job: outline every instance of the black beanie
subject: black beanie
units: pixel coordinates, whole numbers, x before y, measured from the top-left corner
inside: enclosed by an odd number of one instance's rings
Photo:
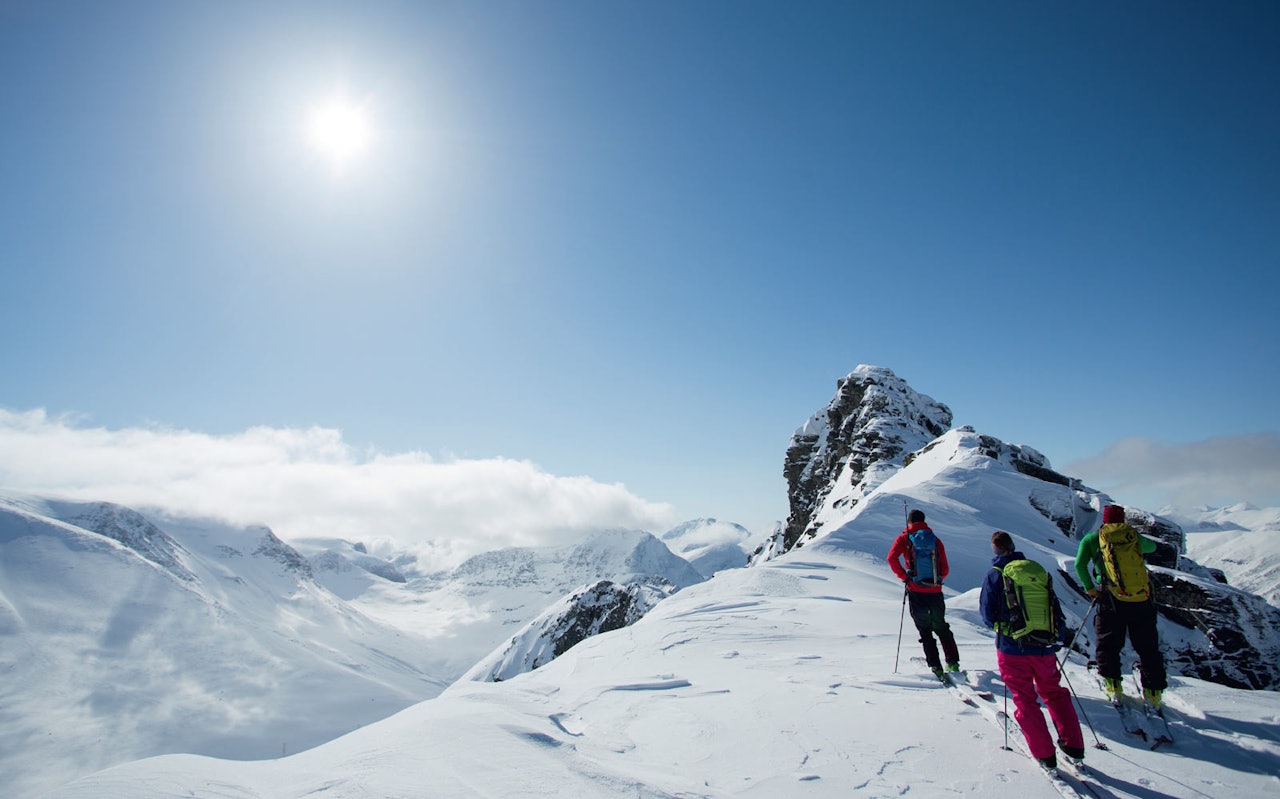
[[[925,516],[924,512],[918,509],[912,509],[908,516],[908,523],[910,524],[923,523],[925,520]]]

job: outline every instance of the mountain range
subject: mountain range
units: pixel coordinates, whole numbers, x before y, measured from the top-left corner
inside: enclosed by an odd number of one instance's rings
[[[449,572],[421,574],[412,555],[394,552],[375,557],[360,542],[309,539],[286,544],[265,527],[240,527],[206,519],[183,518],[101,502],[69,502],[3,491],[0,495],[0,750],[0,795],[23,796],[116,763],[171,752],[188,752],[240,760],[259,760],[308,749],[435,695],[567,594],[605,579],[653,600],[705,579],[654,536],[640,531],[601,531],[568,548],[510,548],[475,556]],[[693,522],[683,527],[685,537],[714,524]]]
[[[141,760],[122,752],[115,766],[52,791],[50,797],[378,796],[850,796],[1058,795],[1017,748],[1019,734],[996,724],[998,708],[959,703],[912,659],[920,646],[900,631],[902,590],[883,559],[907,508],[921,508],[949,548],[948,613],[971,683],[1000,695],[991,637],[977,615],[977,587],[989,567],[991,531],[1008,529],[1023,552],[1050,567],[1079,643],[1063,664],[1089,725],[1094,793],[1110,797],[1270,796],[1280,767],[1275,663],[1280,661],[1280,610],[1231,583],[1231,572],[1188,558],[1187,534],[1168,516],[1130,508],[1130,519],[1162,544],[1152,572],[1163,595],[1161,634],[1174,674],[1167,697],[1176,743],[1158,752],[1126,734],[1084,665],[1092,646],[1088,603],[1075,586],[1072,565],[1077,539],[1094,527],[1107,496],[1057,472],[1037,450],[952,426],[949,408],[917,393],[888,369],[862,366],[838,383],[835,399],[796,431],[784,459],[792,513],[754,553],[751,567],[646,579],[637,564],[665,560],[644,535],[630,532],[630,563],[588,552],[491,552],[448,574],[418,574],[411,560],[346,542],[280,542],[263,529],[239,531],[228,543],[189,544],[190,525],[153,524],[174,542],[135,529],[134,544],[155,550],[146,568],[208,596],[206,580],[259,590],[263,603],[241,603],[286,620],[292,602],[328,604],[331,623],[361,619],[371,640],[403,640],[409,650],[399,673],[432,697],[303,752],[171,755]],[[48,501],[8,498],[0,526],[4,581],[1,632],[34,643],[33,605],[52,609],[41,621],[78,610],[59,580],[78,584],[74,572],[100,574],[102,560],[80,563],[22,526],[69,528],[84,550],[104,551],[118,561],[142,558],[126,545],[60,519]],[[435,682],[443,640],[413,635],[415,627],[496,634],[463,678],[441,691]],[[28,668],[8,694],[29,702],[27,735],[58,726],[25,692],[42,687]],[[170,701],[173,682],[138,682],[137,694],[160,708]],[[341,650],[355,677],[387,678],[350,646]],[[35,759],[41,752],[13,733],[4,745],[20,747],[8,763]],[[14,587],[11,550],[40,578]],[[293,645],[315,648],[312,628],[294,622]],[[148,619],[136,611],[132,641],[154,637]],[[119,720],[120,731],[147,723],[146,709]],[[57,785],[30,767],[24,788]],[[93,623],[61,643],[83,650]],[[120,617],[125,601],[120,591],[101,597]],[[593,563],[613,572],[577,583]],[[201,617],[172,621],[173,639]],[[106,611],[93,619],[101,632],[114,616]],[[690,534],[669,536],[677,552]],[[44,601],[38,582],[57,587]],[[278,624],[258,636],[275,642]],[[229,567],[253,564],[245,577]]]

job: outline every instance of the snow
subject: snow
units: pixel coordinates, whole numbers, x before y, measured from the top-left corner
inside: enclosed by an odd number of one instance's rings
[[[53,503],[3,494],[0,498],[0,744],[0,796],[27,796],[98,768],[160,752],[198,751],[236,759],[266,758],[316,745],[436,694],[448,683],[431,672],[431,651],[426,641],[360,615],[267,554],[265,530],[192,525],[181,539],[152,537],[148,553],[165,553],[156,563],[112,539],[56,518],[116,520],[124,537],[153,530],[141,516],[99,503]]]
[[[572,547],[503,550],[472,559],[457,574],[421,575],[412,557],[390,552],[375,558],[363,544],[318,538],[290,547],[266,529],[133,510],[105,503],[60,501],[0,491],[0,796],[28,796],[108,766],[161,753],[186,752],[252,761],[302,751],[434,696],[564,594],[601,577],[640,577],[670,589],[704,579],[648,532],[600,532]]]
[[[1029,478],[972,450],[966,433],[954,431],[851,508],[823,507],[823,533],[807,545],[757,567],[725,571],[669,597],[633,626],[587,639],[543,668],[497,683],[458,681],[436,697],[305,752],[252,763],[186,755],[167,755],[120,765],[52,791],[51,799],[95,797],[327,797],[623,796],[666,797],[1057,796],[1054,788],[1024,755],[1003,749],[1004,733],[982,711],[960,703],[910,659],[921,654],[909,621],[898,647],[903,592],[883,558],[902,523],[903,506],[922,508],[947,548],[953,571],[948,583],[948,616],[970,677],[999,691],[992,636],[977,619],[978,585],[990,562],[989,537],[994,528],[1009,530],[1028,557],[1069,569],[1075,543],[1028,503]],[[1177,744],[1154,752],[1124,734],[1118,718],[1096,689],[1078,654],[1065,665],[1094,733],[1087,726],[1088,759],[1111,797],[1271,797],[1280,790],[1280,692],[1242,691],[1173,674],[1166,699]],[[1078,625],[1086,607],[1063,591],[1069,621]]]
[[[1161,514],[1179,523],[1187,532],[1188,555],[1206,567],[1222,569],[1231,585],[1262,596],[1273,605],[1280,606],[1280,508],[1256,508],[1247,503],[1223,508],[1203,508],[1187,511],[1172,508],[1163,510]]]

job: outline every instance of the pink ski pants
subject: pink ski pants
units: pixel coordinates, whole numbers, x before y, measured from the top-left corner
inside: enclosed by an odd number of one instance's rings
[[[1057,731],[1057,737],[1067,746],[1082,750],[1085,742],[1069,690],[1060,684],[1055,655],[1015,655],[997,651],[997,657],[1000,673],[1012,696],[1015,707],[1014,717],[1021,729],[1033,757],[1044,758],[1055,753],[1054,743],[1036,697],[1044,701]]]

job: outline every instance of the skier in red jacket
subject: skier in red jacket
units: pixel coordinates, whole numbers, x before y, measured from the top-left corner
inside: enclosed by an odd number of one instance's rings
[[[888,563],[893,571],[906,585],[910,613],[919,633],[928,666],[940,678],[945,674],[934,635],[940,640],[946,659],[946,671],[959,671],[959,656],[954,637],[945,619],[945,604],[942,592],[942,584],[949,572],[944,546],[925,522],[925,513],[915,508],[908,515],[908,525],[895,540],[887,556]]]

